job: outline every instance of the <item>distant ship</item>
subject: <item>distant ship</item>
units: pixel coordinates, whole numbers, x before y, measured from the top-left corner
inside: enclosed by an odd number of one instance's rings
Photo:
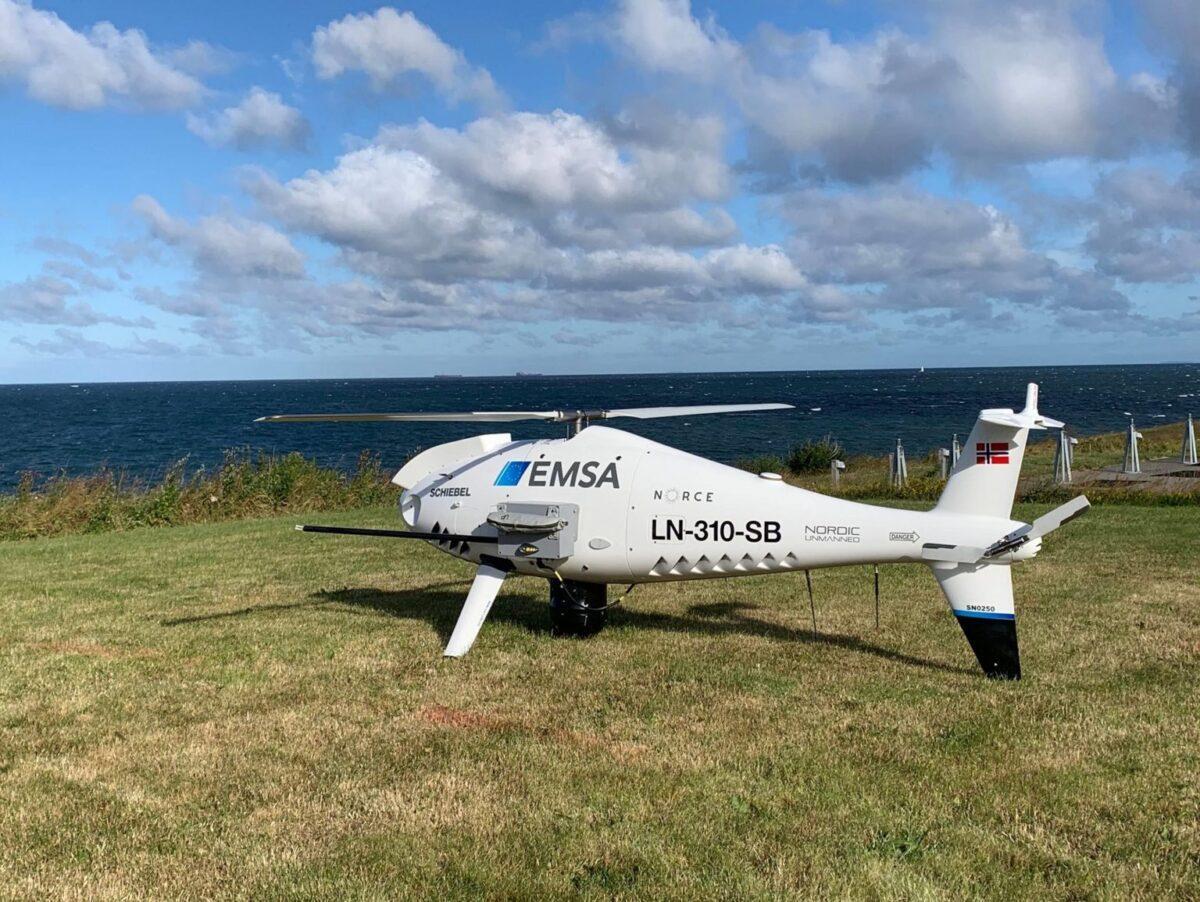
[[[527,372],[517,371],[515,374],[516,377],[537,377],[544,375],[541,373]]]

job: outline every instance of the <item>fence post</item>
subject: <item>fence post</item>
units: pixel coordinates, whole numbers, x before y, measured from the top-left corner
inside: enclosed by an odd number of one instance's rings
[[[1197,453],[1197,445],[1193,417],[1189,413],[1185,427],[1181,458],[1183,463],[1194,465],[1200,462]]]
[[[891,464],[891,472],[890,476],[892,485],[898,488],[905,486],[907,479],[907,469],[905,455],[901,440],[898,438],[896,444],[896,451],[890,456]]]
[[[951,466],[952,468],[957,465],[961,452],[961,447],[956,433],[953,436],[951,448]]]
[[[1143,436],[1136,430],[1132,417],[1127,430],[1124,458],[1122,468],[1122,472],[1129,474],[1137,474],[1141,472],[1138,442]]]
[[[938,448],[938,452],[941,479],[944,481],[949,479],[951,451],[945,448]]]
[[[830,473],[833,486],[836,487],[840,485],[840,478],[841,472],[846,466],[844,462],[835,458],[830,465]]]
[[[1058,435],[1056,446],[1054,462],[1054,482],[1058,484],[1070,484],[1072,480],[1072,442],[1077,441],[1069,437],[1063,428]]]

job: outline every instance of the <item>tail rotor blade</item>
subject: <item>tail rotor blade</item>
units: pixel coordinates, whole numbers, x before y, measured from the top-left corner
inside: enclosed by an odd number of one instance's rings
[[[1090,504],[1086,497],[1081,495],[1038,518],[1033,521],[1031,530],[1028,534],[1030,539],[1038,538],[1056,529],[1086,512]]]
[[[1029,542],[1036,540],[1083,514],[1090,506],[1090,502],[1081,495],[1036,519],[1029,525],[1021,528],[997,541],[983,553],[983,557],[991,558],[1014,550]]]
[[[507,571],[485,563],[480,565],[452,634],[444,651],[444,656],[458,658],[466,654],[472,646],[485,620],[505,578]]]

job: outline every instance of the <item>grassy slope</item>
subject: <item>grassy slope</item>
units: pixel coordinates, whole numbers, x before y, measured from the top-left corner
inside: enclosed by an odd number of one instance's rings
[[[0,887],[22,895],[374,895],[411,888],[524,897],[547,894],[765,897],[783,892],[860,896],[1148,896],[1200,894],[1199,614],[1196,558],[1200,525],[1194,509],[1108,506],[1066,528],[1016,574],[1025,682],[1001,685],[983,680],[930,575],[918,566],[883,569],[883,630],[874,632],[869,574],[863,567],[815,573],[820,633],[810,632],[802,574],[639,587],[605,633],[585,643],[547,635],[543,583],[512,580],[467,660],[439,659],[471,571],[421,544],[299,535],[281,518],[3,544],[0,554]],[[325,522],[389,524],[390,510],[324,515]]]

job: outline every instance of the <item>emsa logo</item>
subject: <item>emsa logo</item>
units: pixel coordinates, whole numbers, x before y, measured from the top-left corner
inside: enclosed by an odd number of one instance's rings
[[[529,466],[529,462],[525,461],[508,461],[501,470],[494,483],[497,486],[515,486],[519,483],[524,473]]]
[[[508,461],[502,468],[494,482],[495,486],[515,486],[520,484],[528,471],[527,485],[534,487],[563,486],[586,488],[608,485],[619,489],[618,471],[615,462],[605,464],[595,461],[565,463],[560,461],[540,461],[535,462],[523,461]]]

